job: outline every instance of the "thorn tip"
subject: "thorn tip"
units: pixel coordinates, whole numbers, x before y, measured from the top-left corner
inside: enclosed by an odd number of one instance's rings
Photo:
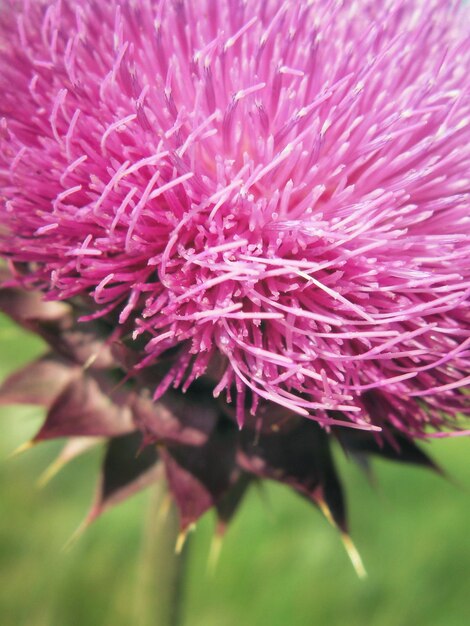
[[[341,538],[344,546],[358,577],[361,579],[365,579],[367,577],[367,573],[360,555],[350,536],[345,533],[341,533]]]
[[[7,456],[7,459],[11,459],[16,457],[30,449],[36,445],[36,442],[33,440],[29,440],[20,445]]]

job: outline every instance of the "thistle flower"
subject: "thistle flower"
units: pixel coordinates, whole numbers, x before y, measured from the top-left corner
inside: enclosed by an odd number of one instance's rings
[[[45,338],[54,352],[9,379],[3,387],[4,401],[36,401],[48,407],[48,417],[36,440],[59,436],[109,438],[101,495],[92,517],[111,501],[151,481],[162,462],[185,528],[214,505],[223,524],[231,516],[252,476],[280,479],[319,505],[344,530],[346,524],[342,494],[328,445],[332,434],[355,456],[371,453],[432,465],[412,440],[459,430],[459,415],[469,415],[469,396],[462,391],[469,378],[470,204],[470,45],[467,14],[459,2],[410,0],[311,1],[251,0],[147,0],[99,3],[93,0],[9,1],[0,17],[1,99],[0,179],[2,190],[0,249],[13,274],[2,293],[2,307],[18,321]]]

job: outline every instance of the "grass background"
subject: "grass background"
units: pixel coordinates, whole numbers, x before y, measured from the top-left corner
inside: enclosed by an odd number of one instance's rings
[[[255,490],[250,493],[226,536],[217,570],[210,574],[207,566],[214,519],[207,514],[191,538],[184,626],[315,626],[465,626],[469,615],[470,535],[469,531],[470,443],[465,438],[437,442],[427,447],[453,480],[449,481],[421,469],[376,461],[377,487],[372,488],[354,465],[338,456],[348,492],[352,534],[370,575],[364,582],[357,578],[335,532],[313,508],[281,486],[269,485],[263,497]],[[35,481],[61,447],[57,442],[42,445],[16,458],[6,459],[9,453],[34,434],[41,420],[41,411],[31,407],[8,407],[0,410],[0,623],[4,626],[149,626],[154,623],[150,613],[151,599],[142,592],[141,575],[146,553],[143,528],[149,519],[149,492],[143,493],[101,517],[68,552],[62,548],[84,517],[93,494],[101,453],[96,449],[71,464],[44,489],[38,489]],[[40,342],[0,319],[0,378],[43,350]]]

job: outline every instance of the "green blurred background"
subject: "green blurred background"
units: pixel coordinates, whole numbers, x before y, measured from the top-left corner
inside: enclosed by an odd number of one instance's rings
[[[450,481],[421,469],[376,461],[377,486],[372,487],[354,465],[338,456],[348,492],[352,534],[370,574],[366,580],[358,580],[337,535],[317,511],[281,486],[269,485],[263,494],[253,489],[226,535],[217,569],[212,574],[207,567],[213,527],[212,515],[207,515],[190,538],[184,626],[314,626],[409,626],[463,626],[470,621],[470,535],[469,531],[470,441],[463,438],[432,443],[427,448],[447,471]],[[31,407],[8,407],[0,411],[0,485],[1,495],[0,540],[0,625],[5,626],[148,626],[155,623],[151,614],[151,590],[144,590],[142,573],[149,567],[144,527],[151,528],[150,492],[140,494],[96,521],[70,550],[63,549],[87,511],[93,495],[101,452],[97,449],[76,460],[43,489],[37,488],[37,479],[61,447],[59,442],[44,444],[10,460],[6,456],[34,434],[41,420],[41,411]],[[2,319],[0,323],[0,378],[42,351],[42,344]]]

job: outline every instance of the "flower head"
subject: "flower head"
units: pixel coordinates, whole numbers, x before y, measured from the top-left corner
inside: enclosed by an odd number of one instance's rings
[[[304,428],[322,443],[327,431],[345,425],[367,432],[342,439],[370,449],[374,431],[383,448],[410,446],[409,439],[454,424],[458,413],[469,414],[468,397],[461,390],[469,379],[470,207],[470,44],[467,13],[458,3],[439,0],[282,1],[278,0],[147,0],[99,3],[93,0],[9,1],[0,18],[1,100],[0,182],[2,187],[0,250],[11,262],[17,285],[42,291],[48,299],[71,302],[93,334],[101,317],[110,344],[120,343],[126,354],[120,369],[161,402],[135,411],[129,426],[169,445],[172,462],[193,467],[188,459],[202,440],[210,458],[232,458],[234,446],[211,439],[221,406],[226,419],[246,426],[242,433],[284,433],[278,443],[271,443],[261,465],[243,448],[239,463],[247,471],[269,476],[268,463],[291,467],[315,448]],[[187,427],[203,439],[179,440],[177,453],[150,414],[169,401],[181,430],[183,396],[176,390],[189,391],[193,403]],[[199,410],[195,397],[203,389],[207,400]],[[317,454],[316,480],[323,471]]]

